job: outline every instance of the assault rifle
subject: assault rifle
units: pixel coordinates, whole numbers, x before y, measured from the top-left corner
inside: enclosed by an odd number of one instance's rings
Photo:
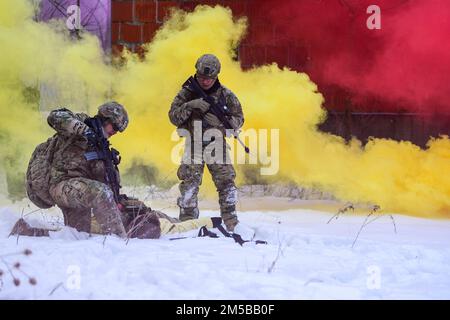
[[[116,203],[119,203],[121,199],[120,190],[120,186],[117,175],[118,169],[118,165],[120,162],[119,152],[115,149],[110,147],[110,142],[104,137],[102,121],[97,117],[86,119],[85,123],[92,129],[96,137],[95,142],[88,141],[90,151],[85,153],[85,157],[87,161],[96,160],[103,160],[105,167],[105,182],[110,187],[113,192]]]
[[[191,89],[195,91],[203,100],[209,103],[210,107],[208,112],[213,113],[222,123],[226,129],[231,129],[233,133],[234,138],[238,140],[238,141],[244,148],[246,153],[249,153],[251,151],[249,149],[239,137],[239,132],[233,126],[230,122],[228,118],[230,115],[227,105],[220,105],[216,103],[212,97],[208,96],[200,86],[196,80],[196,79],[191,76],[187,81],[187,83]]]

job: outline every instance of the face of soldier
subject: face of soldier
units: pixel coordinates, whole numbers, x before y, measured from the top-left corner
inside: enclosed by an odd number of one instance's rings
[[[196,74],[198,75],[196,76],[199,83],[202,88],[202,89],[207,90],[211,88],[214,84],[217,78],[211,78]]]
[[[117,132],[114,128],[113,124],[109,122],[106,122],[103,127],[103,130],[105,138],[107,139],[116,134]]]

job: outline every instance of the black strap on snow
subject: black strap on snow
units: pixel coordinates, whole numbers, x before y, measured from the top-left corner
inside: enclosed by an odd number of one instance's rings
[[[225,229],[222,225],[218,225],[216,228],[226,237],[231,238],[233,238],[235,242],[242,246],[243,246],[244,243],[249,242],[255,242],[255,244],[267,244],[267,242],[262,240],[253,240],[255,241],[247,240],[243,240],[241,236],[238,234],[234,233],[230,233],[227,231]],[[216,238],[220,237],[215,233],[210,231],[205,227],[207,226],[204,226],[200,228],[197,236],[200,237],[205,237]],[[177,238],[172,238],[168,240],[175,240],[186,239],[189,237],[179,237]]]
[[[241,236],[237,234],[233,233],[231,234],[225,230],[225,228],[221,225],[220,225],[216,228],[226,237],[233,238],[235,242],[242,246],[245,242],[249,242],[244,240],[243,240]]]
[[[175,240],[188,239],[188,237],[177,237],[175,238],[171,238],[168,240],[172,241]]]
[[[205,237],[207,236],[213,238],[218,238],[218,235],[215,233],[210,231],[205,227],[207,226],[204,226],[200,228],[198,235],[198,237]]]
[[[197,236],[198,237],[207,237],[216,238],[220,237],[215,233],[210,231],[205,227],[207,226],[204,226],[200,228],[198,233]],[[189,237],[179,237],[175,238],[171,238],[168,240],[175,240],[186,239]]]
[[[249,240],[243,240],[241,236],[239,234],[235,233],[230,233],[227,231],[225,229],[222,225],[218,225],[217,228],[225,237],[229,237],[233,238],[235,242],[242,246],[244,243],[249,242],[255,242],[255,244],[267,244],[267,242],[262,240],[253,240],[255,241]]]

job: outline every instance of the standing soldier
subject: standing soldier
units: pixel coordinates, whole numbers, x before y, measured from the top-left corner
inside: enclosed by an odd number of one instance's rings
[[[216,115],[211,112],[209,103],[205,101],[190,81],[196,81],[195,85],[199,85],[205,94],[219,104],[227,109],[227,118],[233,129],[237,130],[242,127],[244,120],[241,104],[236,96],[227,88],[220,83],[218,77],[221,66],[217,57],[211,54],[204,54],[196,62],[196,73],[194,78],[186,81],[172,103],[169,113],[170,121],[180,129],[184,129],[189,132],[190,138],[186,138],[185,155],[177,173],[178,177],[181,181],[179,187],[181,194],[177,203],[180,209],[179,219],[183,221],[198,218],[199,214],[197,197],[202,179],[205,164],[205,160],[202,156],[205,149],[210,143],[223,144],[225,163],[212,162],[206,161],[206,165],[211,174],[219,195],[220,212],[225,225],[230,232],[235,231],[235,227],[238,223],[236,212],[237,192],[235,181],[236,174],[232,164],[225,160],[229,158],[225,140],[225,126]],[[199,154],[194,151],[194,129],[198,124],[201,129],[202,133],[209,129],[218,129],[222,134],[222,141],[213,140],[206,142],[202,142],[202,153],[198,161]]]

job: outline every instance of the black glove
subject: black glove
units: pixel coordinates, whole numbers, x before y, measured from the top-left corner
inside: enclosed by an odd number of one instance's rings
[[[83,134],[83,136],[87,141],[89,146],[95,146],[97,142],[97,137],[95,133],[92,129],[88,128]]]

